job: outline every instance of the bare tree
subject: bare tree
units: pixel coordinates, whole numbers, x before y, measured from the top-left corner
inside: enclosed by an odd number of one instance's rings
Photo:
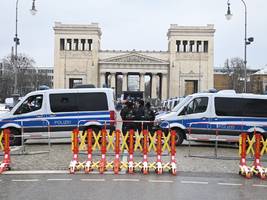
[[[37,90],[40,85],[46,85],[51,86],[51,81],[48,76],[47,72],[45,73],[37,73],[37,68],[34,67],[35,63],[34,59],[24,54],[19,54],[17,60],[17,85],[19,93],[22,96],[34,90]],[[2,59],[2,72],[0,75],[0,98],[3,99],[7,97],[10,97],[14,90],[14,78],[15,74],[14,65],[14,57],[10,55]]]
[[[237,57],[229,59],[228,58],[225,62],[225,65],[223,70],[231,77],[231,82],[232,88],[238,92],[243,92],[244,90],[244,79],[245,81],[244,74],[244,63],[242,59]]]
[[[19,54],[17,58],[17,83],[18,91],[20,95],[24,95],[30,91],[32,90],[34,83],[34,77],[36,73],[34,69],[34,67],[35,61],[31,58],[24,54]],[[3,60],[4,65],[9,66],[11,70],[13,75],[13,80],[15,75],[14,64],[14,57],[10,55],[6,57]],[[10,82],[13,86],[14,88],[14,80]]]
[[[2,63],[2,67],[0,75],[0,101],[3,102],[6,97],[10,97],[13,91],[13,86],[14,76],[13,71],[11,65],[7,65],[6,63]]]

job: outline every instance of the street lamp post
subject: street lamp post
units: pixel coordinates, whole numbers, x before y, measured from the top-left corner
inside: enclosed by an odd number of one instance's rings
[[[19,0],[16,0],[16,16],[15,31],[15,35],[14,39],[15,45],[15,49],[14,66],[14,89],[13,93],[16,94],[18,94],[18,62],[17,51],[17,47],[20,43],[18,36],[18,4]],[[35,15],[37,11],[35,7],[35,0],[33,0],[32,4],[32,8],[30,10],[32,15]]]
[[[247,8],[246,4],[244,0],[241,0],[244,6],[245,10],[245,28],[244,32],[245,30],[244,39],[244,91],[246,94],[247,90],[247,45],[248,45],[255,40],[253,39],[255,38],[251,37],[247,38]],[[229,0],[228,0],[227,5],[228,6],[227,9],[227,13],[225,15],[226,19],[229,20],[233,17],[232,16],[230,8],[230,4]]]

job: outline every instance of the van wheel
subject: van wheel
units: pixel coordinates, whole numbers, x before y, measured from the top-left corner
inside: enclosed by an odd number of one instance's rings
[[[184,138],[184,134],[182,130],[178,129],[173,129],[176,131],[175,144],[177,146],[181,145],[183,142]]]
[[[21,132],[17,129],[12,128],[11,130],[10,128],[10,146],[20,146],[22,142],[21,141],[22,137],[21,139]]]

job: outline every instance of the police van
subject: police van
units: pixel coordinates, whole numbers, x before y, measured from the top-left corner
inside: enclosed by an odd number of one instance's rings
[[[114,93],[112,89],[106,88],[84,88],[82,89],[54,89],[35,91],[28,94],[9,112],[0,115],[0,129],[9,128],[11,131],[11,138],[10,143],[13,145],[19,145],[21,142],[21,132],[26,133],[31,137],[41,136],[50,133],[51,138],[70,137],[70,134],[74,127],[79,127],[84,130],[89,127],[97,131],[101,129],[104,125],[108,128],[114,128],[114,121],[116,117],[114,105]]]
[[[183,140],[186,139],[186,135],[190,129],[192,134],[214,134],[216,129],[220,130],[220,135],[225,135],[238,136],[242,131],[250,133],[254,132],[254,127],[257,127],[257,131],[265,134],[267,130],[267,95],[243,94],[238,94],[231,90],[223,90],[216,93],[198,93],[190,95],[185,98],[169,113],[156,117],[157,122],[161,128],[166,129],[170,128],[176,130],[177,134],[176,144],[178,145],[182,144]]]

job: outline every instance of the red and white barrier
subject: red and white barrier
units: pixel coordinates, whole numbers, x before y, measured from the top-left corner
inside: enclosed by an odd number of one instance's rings
[[[158,174],[162,174],[163,170],[162,163],[162,142],[161,140],[162,136],[162,132],[161,130],[157,130],[157,153],[156,168],[156,173]]]
[[[252,170],[246,163],[246,150],[247,146],[246,148],[247,133],[243,133],[242,132],[240,141],[241,145],[240,159],[239,170],[239,174],[245,176],[247,178],[251,178],[253,174],[252,171]]]
[[[106,169],[106,164],[107,162],[106,157],[106,153],[107,149],[106,148],[107,142],[106,138],[107,134],[106,129],[102,129],[101,132],[101,137],[102,135],[101,142],[101,159],[99,163],[99,170],[100,174],[103,174]]]
[[[3,161],[0,165],[0,174],[10,169],[10,165],[11,161],[10,156],[10,130],[8,129],[4,129],[3,134],[4,134],[3,138],[4,136],[4,157]]]
[[[134,151],[134,131],[132,128],[129,132],[129,151],[128,166],[128,173],[130,174],[134,173],[134,156],[133,158]]]
[[[143,130],[143,155],[142,168],[141,172],[142,170],[143,174],[148,174],[149,170],[148,165],[148,132],[147,130]]]
[[[84,167],[85,173],[89,173],[91,171],[92,161],[92,150],[93,152],[92,145],[92,141],[93,133],[92,129],[88,129],[87,132],[87,153],[88,153],[87,157],[88,157],[86,162],[85,165],[85,169]]]
[[[116,130],[115,135],[115,146],[114,151],[115,149],[115,157],[113,165],[114,170],[114,174],[118,174],[118,173],[120,169],[120,130]]]
[[[170,172],[174,175],[176,175],[177,168],[176,159],[176,147],[175,142],[176,132],[173,130],[171,130],[171,154],[170,165],[170,169],[171,167]]]
[[[252,170],[254,173],[256,175],[262,179],[266,179],[266,176],[267,172],[266,168],[263,168],[261,163],[260,161],[261,153],[260,155],[261,147],[261,141],[262,137],[261,134],[257,133],[256,134],[254,130],[255,140],[255,144],[254,149],[255,153],[254,158],[254,164],[253,162]]]
[[[70,173],[73,174],[74,174],[77,168],[77,166],[79,163],[78,159],[79,147],[79,143],[78,139],[79,131],[78,129],[74,129],[72,133],[72,138],[73,150],[72,148],[73,154],[73,158],[70,163],[69,168]]]
[[[113,169],[114,174],[118,174],[122,169],[126,169],[129,174],[134,173],[137,169],[141,170],[143,174],[148,174],[150,170],[155,170],[157,174],[162,174],[164,170],[167,170],[174,175],[176,174],[176,148],[175,144],[176,132],[172,131],[171,135],[163,136],[163,131],[159,130],[154,133],[149,133],[148,130],[144,130],[140,133],[136,133],[132,128],[127,134],[122,136],[122,132],[118,130],[108,133],[105,127],[98,133],[94,133],[92,129],[88,129],[87,132],[79,132],[78,128],[72,131],[72,145],[73,157],[68,168],[72,174],[81,169],[84,169],[85,173],[89,173],[94,170],[98,170],[101,175],[108,170]],[[139,150],[143,153],[143,158],[141,162],[134,161],[134,151],[136,151]],[[79,150],[87,152],[87,159],[83,162],[79,162],[78,158]],[[128,161],[121,161],[121,152],[124,148],[128,149]],[[162,152],[168,151],[170,158],[169,162],[164,163],[162,159]],[[148,154],[152,151],[156,152],[156,159],[152,162],[148,162]],[[107,155],[108,150],[110,154],[110,149],[113,149],[115,156],[111,162],[108,162]],[[101,158],[97,160],[93,159],[93,151],[100,151]]]

